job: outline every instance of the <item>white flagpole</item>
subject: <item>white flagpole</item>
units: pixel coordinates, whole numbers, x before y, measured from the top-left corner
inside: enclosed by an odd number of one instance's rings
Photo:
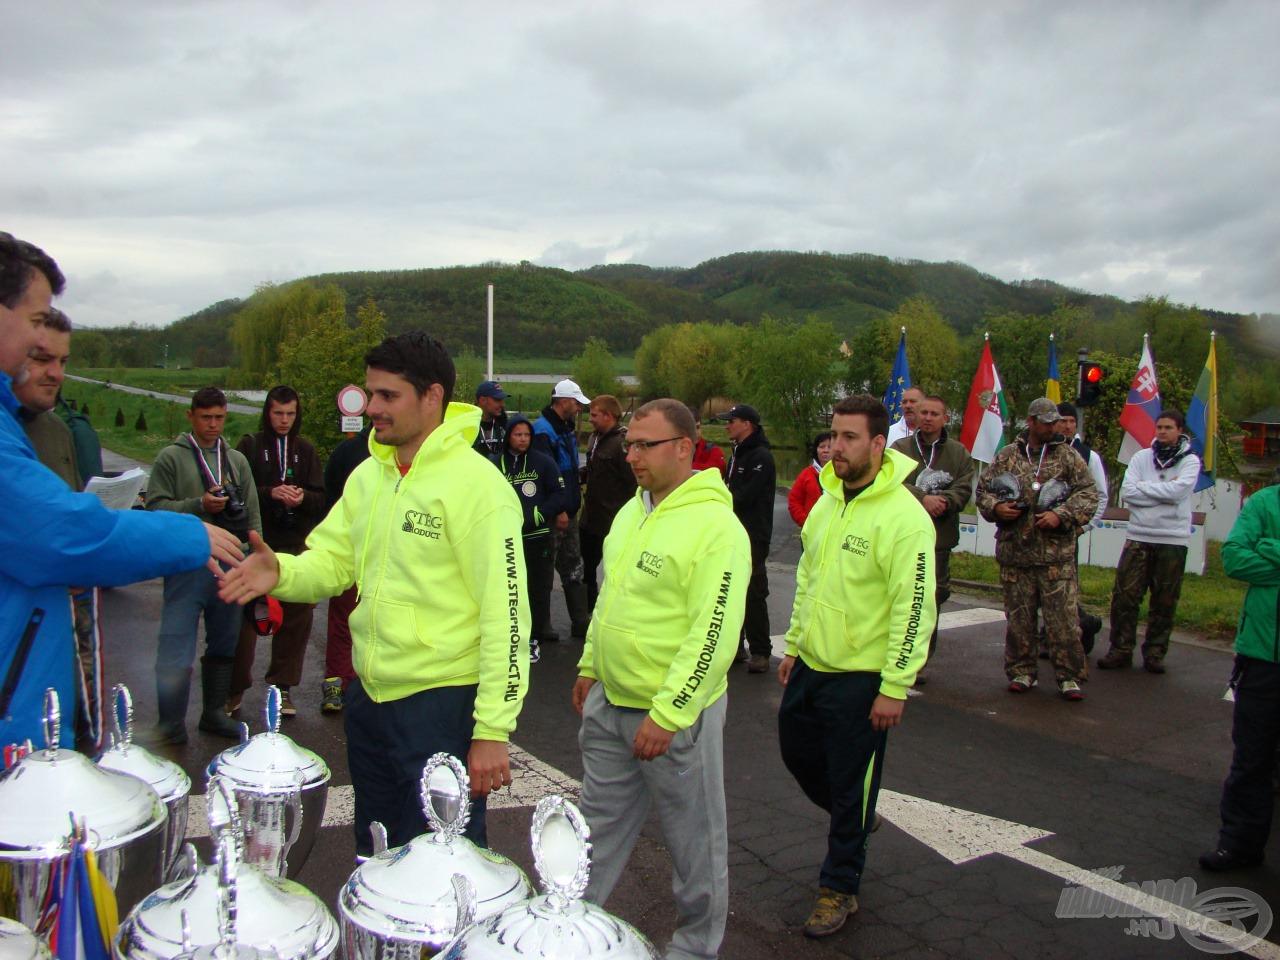
[[[494,283],[489,283],[487,289],[488,298],[487,345],[487,380],[494,380],[493,358],[494,314]]]

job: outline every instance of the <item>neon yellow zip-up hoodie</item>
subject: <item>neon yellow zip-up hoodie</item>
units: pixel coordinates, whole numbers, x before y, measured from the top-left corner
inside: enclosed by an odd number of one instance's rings
[[[823,492],[802,529],[803,553],[798,567],[796,597],[787,638],[786,654],[802,658],[813,669],[824,672],[878,672],[881,676],[880,694],[902,700],[926,661],[929,639],[936,621],[934,556],[935,532],[931,517],[902,483],[918,464],[897,451],[885,450],[884,461],[871,486],[847,503],[842,482],[829,462],[818,476]]]
[[[517,497],[502,474],[471,448],[481,420],[478,407],[452,402],[441,425],[428,436],[403,479],[397,466],[396,448],[370,440],[371,457],[350,473],[341,499],[307,539],[307,551],[297,556],[278,555],[282,575],[273,595],[282,600],[313,602],[339,593],[355,582],[361,598],[350,619],[354,667],[367,694],[376,702],[393,701],[427,689],[477,684],[474,739],[506,741],[513,730],[527,689],[529,618],[521,532],[523,519]]]
[[[604,580],[578,666],[579,674],[603,682],[607,699],[615,705],[648,710],[652,719],[666,730],[678,731],[692,725],[705,707],[726,692],[726,676],[738,648],[751,562],[747,533],[732,512],[732,497],[716,469],[698,472],[670,492],[651,513],[646,511],[642,489],[617,513],[604,543]]]

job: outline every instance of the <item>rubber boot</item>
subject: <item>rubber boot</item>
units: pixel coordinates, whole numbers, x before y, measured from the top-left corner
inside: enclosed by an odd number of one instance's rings
[[[568,583],[563,585],[566,603],[570,617],[571,625],[571,636],[576,639],[585,639],[591,616],[588,603],[588,594],[586,584],[581,581]]]
[[[224,707],[229,695],[235,662],[233,657],[206,656],[201,661],[203,707],[198,726],[201,731],[236,740],[240,740],[240,726],[227,716]]]
[[[189,699],[192,668],[176,669],[157,669],[156,682],[159,720],[153,728],[138,735],[139,742],[145,746],[164,746],[185,744],[188,740],[185,723]]]

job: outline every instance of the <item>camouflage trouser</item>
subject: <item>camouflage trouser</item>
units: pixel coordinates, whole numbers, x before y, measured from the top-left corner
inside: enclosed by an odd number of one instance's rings
[[[940,616],[942,606],[949,598],[951,594],[949,570],[950,566],[951,548],[935,549],[935,598],[937,611]],[[931,660],[936,650],[938,639],[938,626],[936,622],[931,638],[926,663]]]
[[[554,563],[556,571],[559,575],[562,585],[583,582],[584,569],[579,536],[579,518],[575,516],[570,518],[568,526],[564,531],[555,530],[554,519],[552,523],[553,550],[555,559]]]
[[[1161,662],[1166,655],[1182,581],[1188,548],[1184,546],[1143,543],[1127,539],[1116,572],[1110,608],[1111,634],[1111,650],[1123,654],[1132,655],[1135,644],[1139,608],[1145,594],[1150,590],[1150,598],[1145,639],[1142,649],[1143,658]]]
[[[1006,675],[1010,679],[1020,675],[1036,677],[1038,669],[1039,634],[1037,612],[1043,615],[1051,660],[1056,681],[1088,679],[1087,663],[1081,645],[1077,607],[1078,589],[1076,567],[1072,564],[1028,567],[1001,566],[1000,571],[1007,620],[1005,660]]]

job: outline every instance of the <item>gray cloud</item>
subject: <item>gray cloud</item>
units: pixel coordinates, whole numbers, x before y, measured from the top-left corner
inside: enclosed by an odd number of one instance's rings
[[[0,203],[6,228],[53,251],[72,277],[65,308],[89,323],[166,322],[221,298],[251,294],[254,283],[323,271],[527,259],[571,269],[617,259],[676,266],[743,249],[817,249],[965,262],[1007,279],[1039,277],[1131,298],[1153,293],[1226,310],[1280,309],[1278,202],[1271,173],[1280,107],[1280,78],[1271,66],[1280,8],[1259,2],[877,3],[861,2],[555,3],[228,2],[87,4],[54,0],[0,8],[0,28],[12,41],[0,66]]]

